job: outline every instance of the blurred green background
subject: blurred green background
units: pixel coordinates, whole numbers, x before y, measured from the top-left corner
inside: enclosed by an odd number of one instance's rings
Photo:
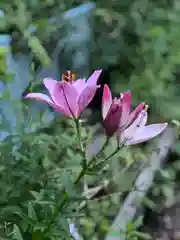
[[[1,116],[0,149],[0,239],[37,239],[40,230],[44,228],[53,206],[52,202],[60,197],[58,191],[71,175],[76,173],[80,167],[80,156],[74,147],[76,142],[72,135],[71,123],[62,117],[57,117],[46,104],[23,100],[24,94],[31,91],[44,91],[42,79],[48,76],[59,80],[63,71],[68,70],[76,71],[79,77],[89,76],[94,69],[104,68],[104,74],[101,78],[101,83],[109,83],[114,95],[127,90],[131,90],[133,97],[133,107],[141,101],[149,103],[150,122],[156,122],[169,121],[175,119],[180,121],[180,87],[179,83],[180,69],[180,2],[176,0],[172,1],[164,0],[131,0],[121,1],[117,0],[107,1],[100,0],[92,2],[69,0],[64,1],[52,0],[15,0],[11,1],[1,0],[0,5],[0,105]],[[96,186],[97,182],[101,183],[108,179],[112,181],[110,191],[101,193],[99,197],[104,197],[102,201],[93,201],[86,206],[86,217],[80,218],[79,224],[83,229],[79,230],[85,235],[85,239],[102,239],[111,222],[107,216],[113,218],[122,200],[119,195],[115,196],[108,196],[113,189],[120,192],[119,180],[119,169],[122,163],[121,158],[125,158],[129,162],[146,158],[143,154],[143,149],[135,148],[127,153],[123,153],[112,162],[108,174],[104,173],[103,180],[99,177],[86,180],[93,186]],[[68,226],[65,218],[53,231],[52,239],[60,239]],[[91,107],[92,111],[99,113],[101,98],[101,91]],[[95,127],[87,125],[87,131]],[[72,150],[67,149],[72,145]],[[95,109],[94,105],[99,105]],[[69,239],[66,235],[64,239]]]

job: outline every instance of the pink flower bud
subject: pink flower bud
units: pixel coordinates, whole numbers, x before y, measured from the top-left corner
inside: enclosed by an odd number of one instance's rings
[[[110,137],[114,135],[114,134],[118,129],[122,112],[122,108],[120,99],[116,99],[116,98],[112,100],[112,96],[109,88],[106,84],[104,87],[102,103],[102,114],[104,123],[105,133]]]

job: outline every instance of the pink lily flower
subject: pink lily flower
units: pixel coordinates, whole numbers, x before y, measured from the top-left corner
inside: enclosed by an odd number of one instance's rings
[[[135,110],[131,113],[130,114],[131,100],[131,94],[130,92],[126,92],[122,94],[121,94],[120,98],[116,98],[112,99],[112,95],[110,90],[108,86],[104,84],[104,88],[102,102],[102,114],[104,125],[106,135],[111,137],[112,136],[116,133],[118,129],[122,131],[123,130],[127,128],[133,122],[144,107],[143,103],[139,104]]]
[[[149,140],[157,136],[163,132],[166,128],[168,124],[167,123],[153,124],[145,126],[147,122],[148,116],[147,111],[148,107],[149,106],[145,105],[145,108],[140,112],[136,118],[127,128],[122,131],[122,130],[120,127],[118,131],[118,135],[120,138],[120,143],[124,143],[124,145],[132,145],[144,142]]]
[[[102,113],[104,124],[105,132],[107,136],[113,136],[113,134],[117,133],[117,135],[120,139],[120,143],[122,142],[126,145],[130,145],[139,143],[147,141],[155,137],[164,131],[168,124],[166,123],[158,124],[154,124],[146,126],[147,120],[147,112],[148,106],[141,102],[131,113],[131,94],[129,91],[122,93],[119,99],[116,98],[112,99],[111,91],[107,85],[105,85],[104,88],[102,103]]]
[[[64,81],[57,81],[50,78],[45,78],[44,80],[44,84],[47,89],[48,89],[50,96],[40,93],[30,93],[25,96],[25,98],[34,99],[45,102],[55,109],[58,112],[68,117],[77,119],[84,110],[86,108],[93,98],[95,94],[98,87],[97,82],[98,78],[103,70],[96,70],[89,78],[87,81],[84,79],[79,79],[75,81],[71,82]]]

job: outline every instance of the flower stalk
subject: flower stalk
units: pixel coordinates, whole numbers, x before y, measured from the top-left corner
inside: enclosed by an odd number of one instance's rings
[[[85,176],[89,169],[92,164],[99,155],[104,151],[107,146],[109,141],[109,137],[107,137],[105,142],[102,147],[96,155],[96,156],[92,158],[90,162],[87,165],[87,162],[85,150],[83,147],[82,141],[80,128],[80,124],[79,120],[77,120],[75,121],[77,134],[78,139],[78,143],[80,147],[80,149],[83,155],[83,167],[79,174],[77,178],[74,182],[74,185],[77,185],[84,176]],[[51,226],[55,221],[59,214],[62,210],[65,205],[68,201],[69,200],[69,196],[67,192],[64,191],[64,195],[62,200],[61,200],[59,204],[57,204],[56,208],[52,217],[48,224],[47,229],[46,227],[45,233],[48,233],[51,227]],[[119,149],[118,147],[115,152],[108,157],[108,159],[115,155]]]
[[[81,132],[80,120],[78,118],[77,120],[75,119],[76,130],[77,132],[78,144],[81,152],[83,156],[83,161],[82,163],[83,169],[86,169],[87,165],[86,152],[83,145],[82,141]]]
[[[102,70],[96,70],[89,78],[86,82],[85,78],[74,81],[74,77],[69,74],[63,78],[61,82],[48,78],[44,79],[44,84],[50,95],[46,95],[41,93],[28,93],[25,98],[34,99],[45,102],[49,105],[56,111],[73,120],[75,124],[78,144],[81,153],[83,158],[82,161],[82,168],[77,177],[74,181],[74,185],[77,185],[85,175],[100,167],[119,152],[124,146],[136,144],[150,140],[163,132],[167,126],[167,123],[161,123],[146,125],[148,117],[147,108],[149,107],[143,103],[141,103],[131,112],[131,93],[128,91],[120,94],[118,98],[113,98],[109,87],[105,84],[103,92],[102,105],[102,115],[104,130],[106,136],[106,140],[100,150],[88,161],[86,154],[86,149],[84,146],[82,137],[80,117],[85,109],[94,97],[96,91],[99,86],[97,82]],[[70,202],[70,197],[64,188],[62,195],[63,194],[61,201],[57,204],[53,213],[43,233],[45,235],[49,233],[57,217]],[[110,138],[116,135],[117,141],[117,146],[115,150],[103,159],[101,159],[102,154],[108,145]],[[72,227],[74,230],[74,224]]]

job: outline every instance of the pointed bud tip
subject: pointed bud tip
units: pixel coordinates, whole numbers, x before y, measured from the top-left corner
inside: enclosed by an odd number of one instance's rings
[[[147,111],[149,107],[149,106],[145,104],[144,109],[144,111],[148,112]]]
[[[131,92],[132,91],[128,90],[124,93],[130,95],[131,95]]]
[[[110,90],[107,84],[104,84],[104,92],[109,92]]]
[[[95,72],[101,73],[103,70],[104,69],[99,69],[95,70]]]
[[[96,70],[92,73],[95,74],[97,76],[99,76],[102,72],[104,70],[100,69],[97,69],[99,70]]]
[[[131,98],[131,91],[129,89],[128,91],[121,93],[120,92],[120,97],[121,99],[125,97],[126,98]]]
[[[165,123],[161,123],[162,128],[162,132],[165,131],[168,126],[168,123],[166,121]]]
[[[26,94],[23,98],[25,99],[28,99],[31,93]]]

